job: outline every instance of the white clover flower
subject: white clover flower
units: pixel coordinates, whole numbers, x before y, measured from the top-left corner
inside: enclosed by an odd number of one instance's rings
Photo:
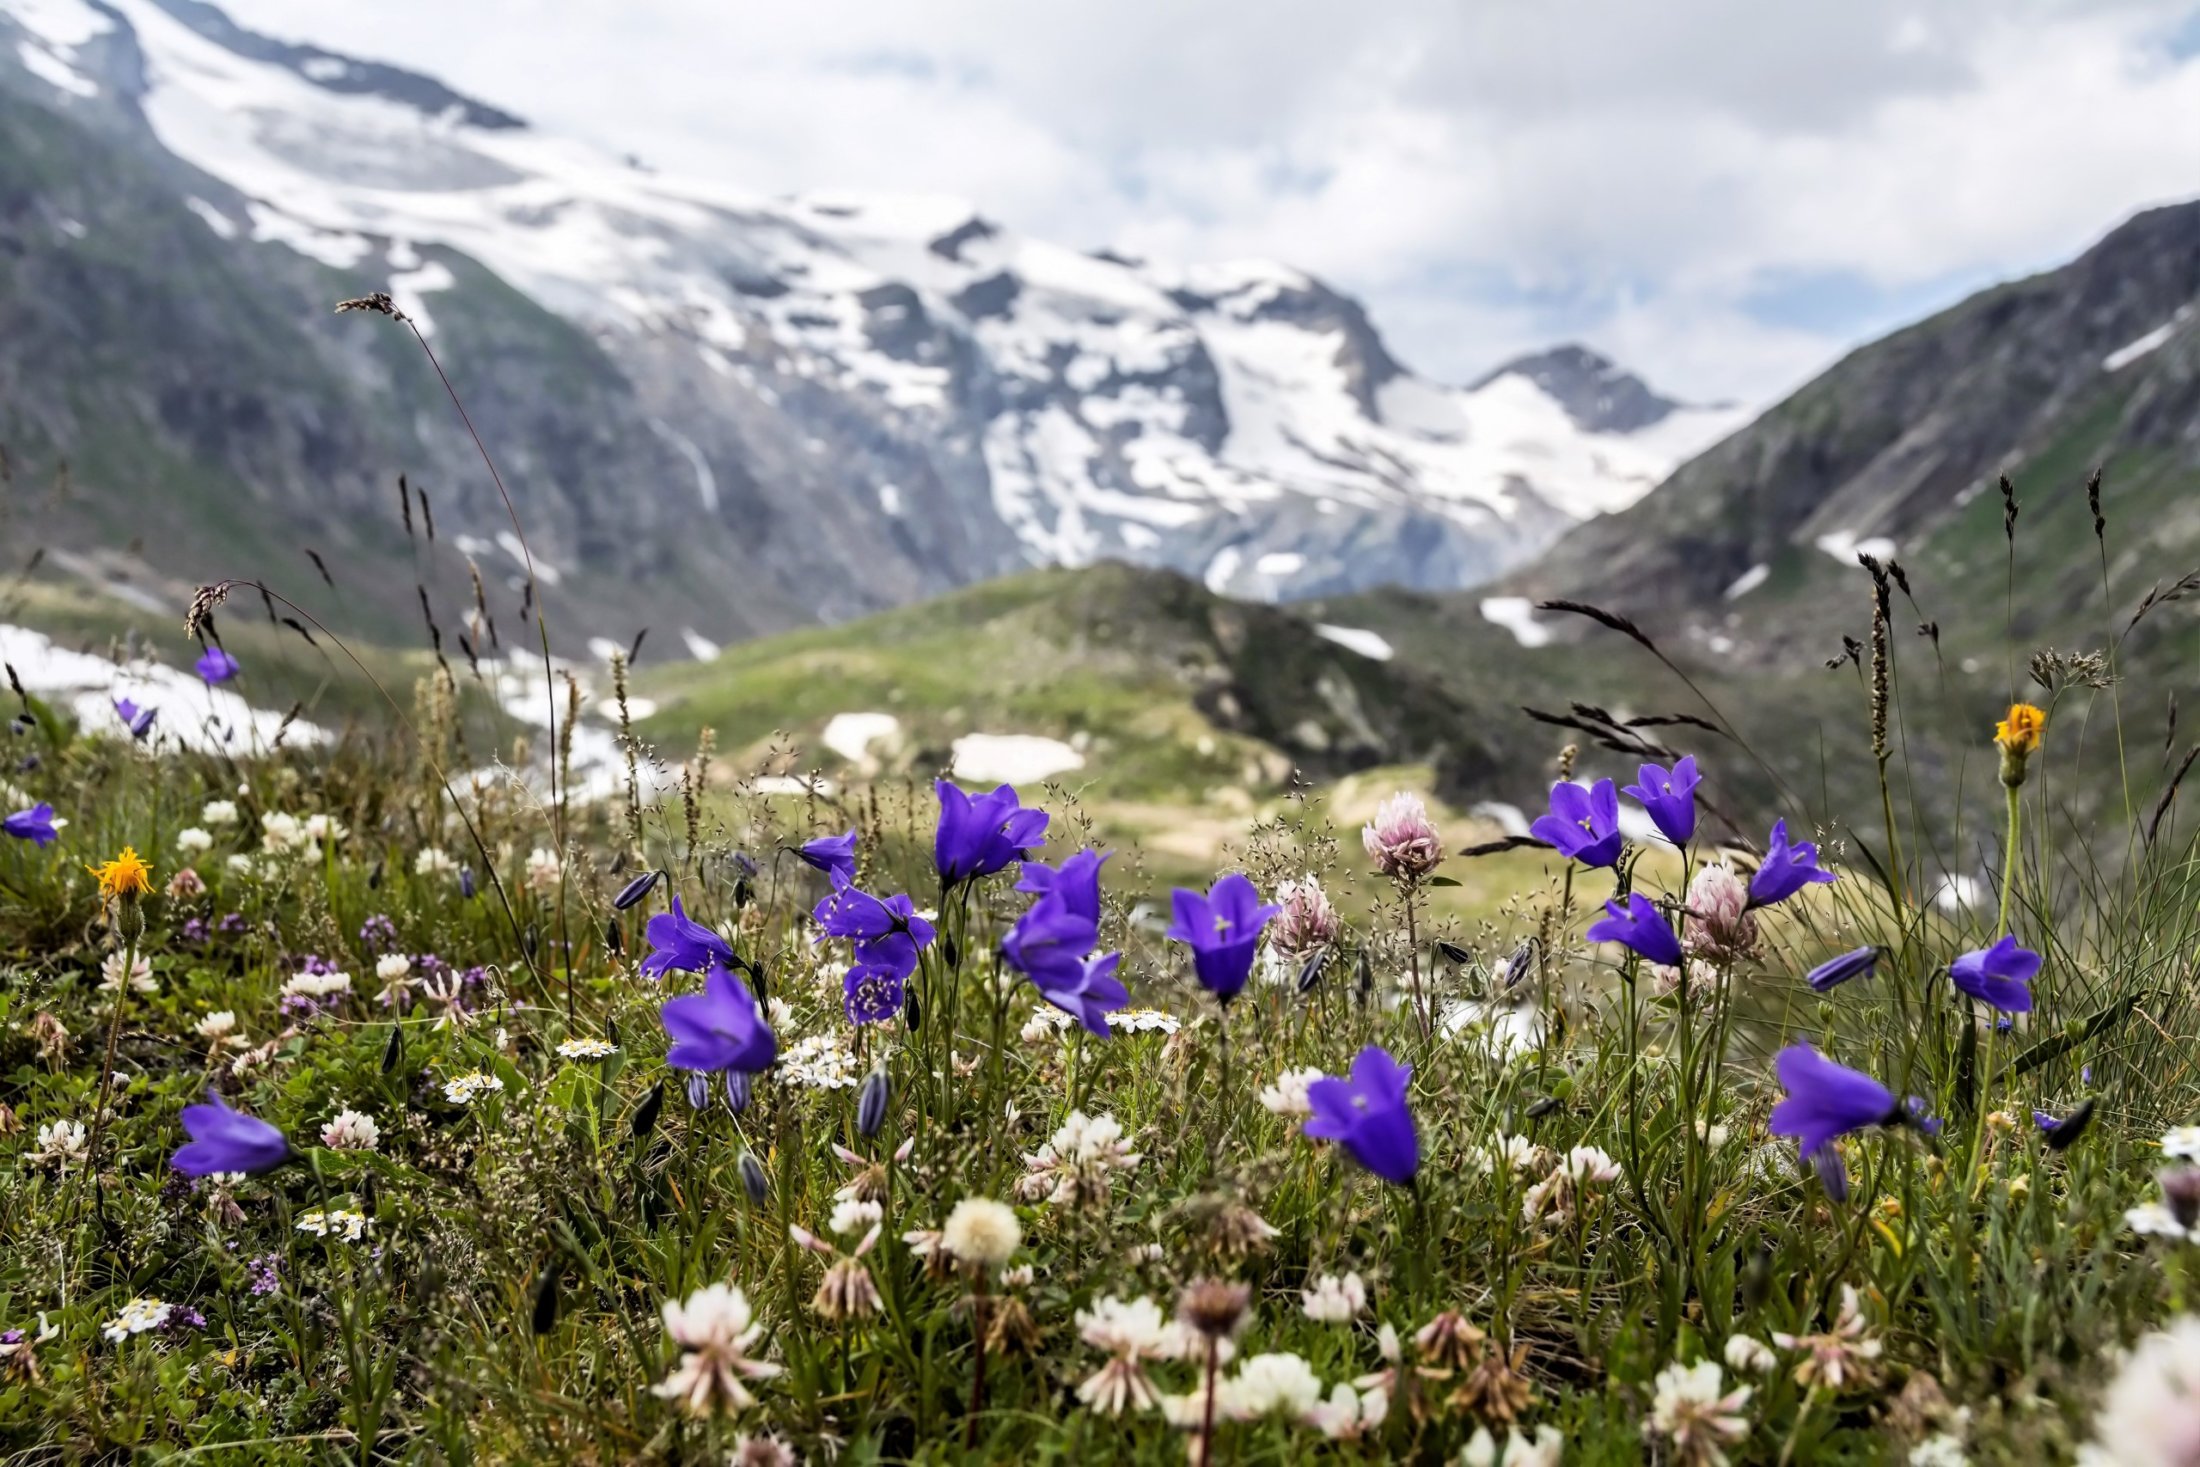
[[[1316,1279],[1312,1286],[1302,1291],[1302,1311],[1306,1317],[1318,1323],[1349,1324],[1366,1309],[1367,1293],[1364,1282],[1358,1272],[1349,1272],[1342,1276],[1325,1274]]]
[[[845,1237],[861,1234],[882,1221],[885,1211],[879,1202],[849,1198],[838,1202],[829,1217],[828,1227],[834,1234]]]
[[[1058,1206],[1098,1205],[1108,1198],[1114,1172],[1132,1169],[1141,1159],[1141,1154],[1127,1149],[1120,1124],[1111,1116],[1088,1117],[1081,1111],[1072,1111],[1055,1133],[1036,1153],[1023,1154],[1028,1173],[1016,1183],[1016,1195],[1023,1201],[1045,1201]]]
[[[475,1070],[449,1078],[444,1082],[443,1091],[446,1100],[454,1104],[467,1105],[483,1095],[503,1092],[504,1084],[501,1078],[491,1073]]]
[[[195,1031],[200,1037],[217,1042],[226,1039],[237,1031],[238,1023],[235,1013],[229,1010],[213,1011],[203,1017],[195,1027]]]
[[[64,1119],[40,1125],[36,1134],[36,1147],[26,1155],[26,1160],[36,1164],[51,1164],[63,1170],[88,1160],[88,1130],[83,1122]]]
[[[784,1081],[808,1088],[830,1089],[853,1088],[861,1082],[856,1059],[833,1034],[821,1034],[800,1038],[782,1052],[776,1074]]]
[[[1726,1341],[1723,1352],[1727,1366],[1738,1373],[1761,1376],[1769,1374],[1777,1365],[1777,1356],[1768,1345],[1748,1335],[1733,1335]]]
[[[1007,1262],[1021,1242],[1023,1229],[1013,1209],[1002,1202],[980,1198],[965,1198],[957,1203],[941,1228],[941,1246],[950,1256],[975,1267],[994,1270]]]
[[[1682,1463],[1721,1467],[1726,1461],[1724,1446],[1748,1436],[1749,1422],[1740,1413],[1754,1392],[1744,1385],[1726,1393],[1719,1364],[1705,1360],[1692,1365],[1670,1364],[1656,1376],[1648,1430],[1671,1441],[1676,1459]]]
[[[238,807],[233,801],[224,799],[208,802],[202,808],[201,819],[209,827],[224,828],[236,825],[239,819]]]
[[[1273,1084],[1262,1088],[1258,1097],[1262,1106],[1273,1114],[1293,1118],[1311,1117],[1312,1111],[1308,1095],[1311,1084],[1325,1077],[1323,1070],[1312,1066],[1284,1070]]]
[[[347,1109],[341,1111],[325,1125],[321,1133],[323,1144],[333,1150],[373,1151],[378,1148],[379,1130],[377,1122],[371,1117],[355,1110]]]
[[[232,853],[225,860],[226,867],[232,874],[248,878],[254,871],[254,862],[248,854]]]
[[[195,856],[210,850],[215,840],[209,831],[196,827],[187,827],[176,833],[175,843],[179,852],[187,856]]]
[[[582,1037],[561,1041],[556,1047],[556,1052],[561,1058],[583,1060],[594,1060],[607,1058],[619,1050],[618,1046],[600,1038]]]
[[[307,839],[303,826],[296,816],[280,812],[267,812],[261,816],[262,848],[269,854],[284,854],[300,848]]]
[[[318,844],[343,840],[349,833],[348,828],[333,816],[317,813],[305,818],[300,827],[301,832],[307,842]]]
[[[323,1237],[334,1236],[345,1242],[360,1242],[371,1227],[371,1221],[361,1213],[350,1209],[332,1208],[325,1212],[317,1209],[299,1214],[295,1226],[296,1230]]]
[[[129,969],[129,985],[139,993],[155,993],[160,987],[154,976],[150,957],[141,953],[132,958]],[[114,992],[120,989],[123,979],[124,953],[111,951],[103,960],[101,966],[102,980],[99,986],[101,992]]]
[[[1077,1388],[1078,1398],[1089,1408],[1115,1417],[1127,1408],[1152,1409],[1161,1397],[1145,1373],[1146,1362],[1170,1357],[1171,1327],[1159,1305],[1146,1296],[1127,1302],[1110,1294],[1074,1316],[1081,1339],[1089,1346],[1107,1352],[1111,1359]]]
[[[1479,1428],[1461,1453],[1462,1467],[1561,1467],[1565,1439],[1555,1428],[1545,1425],[1537,1428],[1532,1439],[1525,1437],[1515,1428],[1509,1428],[1501,1448],[1485,1425]]]
[[[1389,1402],[1388,1392],[1379,1386],[1357,1390],[1351,1383],[1337,1382],[1326,1399],[1318,1401],[1305,1413],[1304,1420],[1332,1440],[1355,1440],[1379,1429],[1387,1418]]]
[[[124,1305],[115,1318],[102,1325],[102,1336],[111,1343],[119,1343],[133,1336],[157,1329],[166,1323],[172,1307],[158,1298],[141,1296],[133,1298]]]
[[[403,981],[410,974],[412,965],[408,956],[401,953],[390,953],[379,957],[376,962],[376,977],[386,983]]]
[[[1863,1378],[1882,1351],[1882,1342],[1869,1336],[1858,1293],[1853,1285],[1843,1284],[1843,1303],[1833,1327],[1824,1333],[1804,1336],[1775,1332],[1771,1338],[1781,1349],[1805,1353],[1793,1372],[1795,1381],[1809,1389],[1820,1385],[1838,1390],[1850,1381]]]
[[[2174,1467],[2191,1460],[2200,1440],[2200,1318],[2187,1315],[2138,1340],[2103,1396],[2094,1421],[2093,1441],[2080,1451],[2080,1462],[2107,1467]]]
[[[1302,1356],[1288,1352],[1273,1352],[1255,1355],[1243,1361],[1218,1398],[1218,1403],[1233,1419],[1250,1420],[1277,1414],[1294,1420],[1306,1418],[1322,1401],[1322,1383]]]
[[[421,876],[447,876],[457,871],[458,863],[448,852],[439,847],[426,847],[417,853],[413,865],[414,874]]]
[[[287,997],[303,997],[319,1001],[351,992],[351,976],[341,972],[319,973],[302,972],[294,975],[281,986],[280,995]]]
[[[716,1284],[690,1294],[684,1302],[667,1300],[662,1309],[666,1331],[683,1350],[682,1358],[673,1373],[651,1390],[661,1398],[675,1401],[691,1416],[708,1417],[720,1409],[741,1410],[756,1404],[744,1382],[778,1375],[783,1367],[750,1356],[765,1327],[753,1322],[751,1306],[739,1286]]]

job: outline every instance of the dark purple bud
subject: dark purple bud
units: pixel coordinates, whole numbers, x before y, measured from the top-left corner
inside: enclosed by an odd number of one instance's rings
[[[614,908],[622,912],[630,909],[645,899],[654,888],[662,874],[661,869],[651,869],[628,882],[613,899]]]
[[[2181,1225],[2189,1230],[2200,1224],[2200,1168],[2182,1166],[2161,1172],[2157,1179],[2165,1203]]]
[[[761,1163],[752,1152],[744,1152],[737,1165],[743,1188],[753,1205],[760,1207],[765,1203],[768,1193],[768,1185],[765,1171]]]
[[[643,1097],[633,1112],[631,1120],[631,1133],[634,1140],[638,1143],[646,1139],[655,1128],[661,1111],[664,1097],[664,1083],[660,1079]]]
[[[1299,972],[1296,983],[1296,992],[1301,995],[1309,993],[1320,983],[1326,969],[1331,950],[1327,945],[1317,951],[1305,961]]]
[[[462,898],[471,900],[476,894],[477,888],[474,874],[469,866],[462,866],[459,875],[459,882]]]
[[[1830,1142],[1809,1154],[1806,1159],[1816,1174],[1829,1199],[1836,1203],[1845,1203],[1849,1194],[1849,1184],[1845,1166],[1836,1148]]]
[[[692,1109],[700,1110],[709,1103],[709,1092],[707,1075],[702,1071],[689,1072],[685,1085],[685,1095]]]
[[[1535,939],[1527,938],[1520,943],[1508,960],[1503,973],[1503,986],[1509,990],[1517,986],[1527,975],[1535,955]]]
[[[875,1137],[883,1126],[886,1117],[889,1100],[889,1082],[886,1072],[882,1069],[873,1071],[865,1080],[858,1100],[856,1126],[859,1135],[865,1138]]]
[[[1867,946],[1845,953],[1815,967],[1806,975],[1806,982],[1815,991],[1823,993],[1855,978],[1872,975],[1880,954],[1880,949],[1874,946]]]
[[[2093,1098],[2088,1098],[2066,1116],[2059,1119],[2045,1112],[2034,1111],[2035,1119],[2042,1133],[2042,1142],[2050,1150],[2060,1152],[2068,1149],[2084,1134],[2094,1114],[2096,1103]]]
[[[753,1092],[753,1076],[745,1071],[730,1069],[725,1072],[723,1085],[726,1105],[731,1113],[739,1115],[749,1106]]]

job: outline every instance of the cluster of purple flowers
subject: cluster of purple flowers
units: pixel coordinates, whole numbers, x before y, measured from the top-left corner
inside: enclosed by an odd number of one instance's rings
[[[269,1253],[250,1259],[246,1264],[246,1273],[250,1295],[254,1297],[265,1297],[278,1291],[281,1286],[281,1254]]]
[[[689,917],[676,895],[666,912],[651,917],[644,930],[653,950],[640,965],[643,975],[658,980],[671,970],[702,972],[703,991],[666,1000],[659,1018],[672,1043],[667,1052],[667,1063],[696,1077],[712,1073],[726,1073],[731,1100],[735,1075],[746,1076],[766,1070],[777,1060],[777,1041],[756,1000],[736,969],[747,967],[721,935]]]
[[[1056,868],[1028,860],[1022,866],[1017,889],[1037,898],[1000,944],[1002,959],[1030,980],[1046,1002],[1074,1018],[1086,1031],[1102,1038],[1111,1035],[1106,1015],[1128,1004],[1128,988],[1115,976],[1121,960],[1120,952],[1096,953],[1101,915],[1099,875],[1107,856],[1088,848],[1072,854]]]
[[[399,945],[399,934],[394,921],[387,915],[378,913],[368,917],[359,930],[358,939],[368,953],[378,955],[396,950]]]

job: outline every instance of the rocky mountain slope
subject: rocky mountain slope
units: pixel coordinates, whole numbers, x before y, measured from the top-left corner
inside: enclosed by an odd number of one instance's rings
[[[592,630],[679,627],[696,649],[764,629],[848,617],[1028,565],[1119,558],[1181,570],[1229,594],[1274,599],[1393,582],[1436,590],[1471,585],[1522,561],[1578,520],[1624,506],[1740,418],[1733,410],[1684,408],[1578,348],[1529,359],[1467,390],[1430,383],[1394,360],[1359,305],[1302,272],[1263,262],[1189,269],[1077,251],[1016,235],[952,200],[836,197],[758,198],[718,183],[668,178],[542,132],[426,77],[247,32],[199,0],[6,0],[0,6],[0,434],[20,464],[71,463],[72,501],[19,496],[13,513],[105,576],[175,584],[218,569],[300,568],[301,542],[373,578],[351,595],[402,616],[413,581],[390,486],[401,469],[429,486],[442,534],[422,573],[438,597],[463,597],[465,555],[501,581],[519,569],[505,511],[415,349],[389,322],[328,318],[332,300],[386,288],[444,356],[508,474],[539,564]],[[116,554],[135,536],[162,553]]]

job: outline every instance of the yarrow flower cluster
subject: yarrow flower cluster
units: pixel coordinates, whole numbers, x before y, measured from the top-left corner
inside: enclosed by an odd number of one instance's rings
[[[445,1099],[454,1105],[469,1105],[484,1095],[500,1093],[506,1088],[501,1078],[486,1071],[474,1070],[445,1079],[442,1089]]]

